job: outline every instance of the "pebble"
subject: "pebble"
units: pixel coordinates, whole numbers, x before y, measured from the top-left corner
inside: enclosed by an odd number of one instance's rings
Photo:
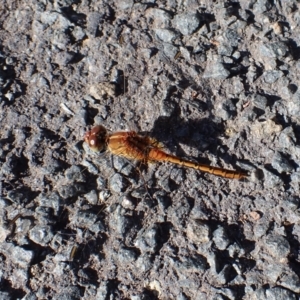
[[[263,43],[259,45],[259,50],[261,55],[270,58],[281,58],[285,56],[289,53],[289,51],[288,47],[284,42],[278,41],[279,42]]]
[[[299,276],[293,272],[289,272],[288,274],[281,275],[280,277],[279,284],[287,289],[299,294],[300,292],[300,283]]]
[[[91,210],[79,210],[72,218],[72,223],[73,223],[82,228],[88,228],[94,224],[96,222],[97,218],[97,213]]]
[[[125,263],[126,264],[131,263],[135,261],[137,257],[137,255],[135,251],[130,249],[121,248],[118,252],[118,258],[121,264]]]
[[[289,243],[286,239],[286,238],[280,235],[272,234],[267,236],[266,241],[267,251],[276,259],[280,262],[281,261],[285,260],[288,255],[289,255],[290,251],[290,247]]]
[[[89,193],[85,194],[85,197],[88,202],[93,205],[96,205],[98,202],[98,194],[96,190],[91,190]]]
[[[287,173],[293,172],[294,170],[293,166],[291,164],[287,158],[283,156],[280,152],[276,151],[273,157],[272,158],[271,164],[273,168],[277,170],[280,173],[286,172]]]
[[[210,238],[210,227],[206,224],[198,220],[191,220],[187,225],[186,234],[187,232],[187,237],[194,243],[198,244],[205,243],[209,242]]]
[[[270,84],[274,83],[280,78],[284,75],[282,71],[272,70],[268,70],[264,72],[263,75],[264,80],[266,83],[270,83]]]
[[[160,29],[155,29],[154,31],[157,36],[160,40],[164,42],[169,43],[173,42],[179,35],[174,31],[169,29],[159,28]]]
[[[65,66],[71,63],[73,60],[75,56],[75,54],[74,52],[66,51],[62,51],[58,53],[55,56],[54,60],[57,64],[61,66]]]
[[[14,244],[8,243],[1,243],[0,248],[1,253],[2,253],[15,264],[22,268],[23,268],[27,269],[29,266],[34,257],[34,252],[31,250],[27,250],[21,247],[13,245]]]
[[[205,258],[198,254],[195,254],[188,257],[184,257],[180,259],[182,260],[176,262],[175,264],[176,268],[180,273],[193,272],[200,272],[204,271],[207,267],[207,262]]]
[[[52,227],[48,225],[35,225],[29,232],[29,238],[34,242],[42,246],[47,246],[52,239],[54,235],[53,230],[52,232]]]
[[[219,250],[225,250],[229,244],[230,242],[230,241],[225,230],[222,226],[219,226],[213,233],[213,240],[216,246]]]
[[[184,13],[180,14],[176,14],[172,21],[172,25],[184,35],[190,35],[196,31],[199,27],[200,26],[201,18],[198,13]]]
[[[254,106],[260,109],[265,110],[267,106],[268,101],[266,97],[258,94],[254,96],[252,101]]]
[[[120,194],[121,193],[125,191],[128,187],[128,182],[125,178],[125,177],[118,173],[115,173],[109,180],[109,188],[112,192]]]
[[[214,79],[223,80],[227,78],[230,74],[230,71],[227,70],[221,62],[208,61],[206,65],[206,66],[205,70],[203,74],[203,78],[210,78]]]

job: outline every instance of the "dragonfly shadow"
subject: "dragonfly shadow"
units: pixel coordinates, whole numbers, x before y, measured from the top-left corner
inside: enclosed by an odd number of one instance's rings
[[[225,128],[222,123],[217,123],[208,118],[203,118],[200,120],[189,120],[187,121],[180,118],[164,117],[159,117],[155,122],[153,128],[149,134],[158,141],[163,143],[169,151],[179,156],[184,156],[185,152],[180,145],[180,144],[203,151],[206,150],[215,155],[219,155],[218,148],[220,145],[219,137],[224,134]]]

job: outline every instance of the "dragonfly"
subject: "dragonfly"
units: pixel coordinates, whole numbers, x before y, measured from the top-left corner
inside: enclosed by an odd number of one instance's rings
[[[105,127],[101,125],[97,125],[84,134],[84,141],[88,144],[89,148],[95,152],[99,152],[108,151],[114,155],[121,156],[131,160],[141,161],[145,163],[152,162],[167,162],[201,171],[205,173],[209,173],[220,177],[239,180],[248,177],[248,173],[245,171],[232,170],[211,166],[207,164],[202,164],[178,157],[168,153],[163,150],[163,146],[155,139],[149,136],[140,134],[134,131],[124,131],[109,133]]]

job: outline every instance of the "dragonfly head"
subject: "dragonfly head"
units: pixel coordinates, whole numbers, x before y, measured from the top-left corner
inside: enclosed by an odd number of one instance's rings
[[[98,125],[94,127],[89,131],[85,133],[84,138],[85,142],[87,143],[91,150],[95,151],[96,152],[100,152],[104,150],[106,150],[107,142],[107,131],[104,126]]]

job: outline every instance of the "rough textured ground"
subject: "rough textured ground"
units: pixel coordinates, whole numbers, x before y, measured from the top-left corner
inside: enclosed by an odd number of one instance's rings
[[[178,0],[155,1],[19,0],[0,0],[0,87],[1,123],[0,158],[1,164],[0,299],[300,299],[300,217],[299,213],[300,105],[299,77],[300,57],[300,14],[299,1],[243,0],[238,1]],[[150,134],[174,154],[217,166],[247,170],[252,175],[244,181],[229,180],[165,164],[142,166],[107,154],[95,155],[83,144],[83,134],[90,126],[101,123],[111,130],[136,130]]]

